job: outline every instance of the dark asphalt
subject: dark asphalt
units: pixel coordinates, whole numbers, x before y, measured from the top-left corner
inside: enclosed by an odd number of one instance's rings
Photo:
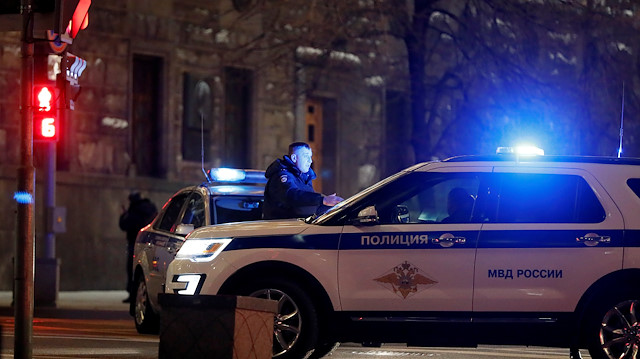
[[[58,293],[58,297],[54,305],[38,305],[34,307],[34,317],[47,318],[88,319],[131,319],[129,312],[129,304],[121,302],[126,298],[126,291],[67,291]],[[12,292],[8,291],[0,291],[0,316],[14,316],[14,309],[12,305]]]

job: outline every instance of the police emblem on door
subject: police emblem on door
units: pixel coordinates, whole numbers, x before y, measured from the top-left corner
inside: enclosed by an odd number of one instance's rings
[[[410,296],[428,288],[438,283],[436,280],[430,278],[418,268],[407,261],[393,268],[389,271],[378,278],[372,279],[374,280],[404,299]]]

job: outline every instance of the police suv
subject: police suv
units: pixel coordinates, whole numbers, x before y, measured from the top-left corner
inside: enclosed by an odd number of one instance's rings
[[[466,156],[415,165],[380,182],[344,201],[320,217],[301,220],[265,221],[202,227],[190,233],[167,272],[166,292],[187,296],[224,294],[243,295],[275,299],[281,302],[274,329],[274,357],[288,358],[323,357],[340,342],[395,342],[418,346],[474,346],[478,344],[509,344],[588,348],[592,358],[637,358],[640,338],[640,159],[561,156],[525,156],[514,153],[483,156]]]
[[[134,317],[136,329],[141,333],[156,333],[159,328],[160,307],[158,303],[158,293],[163,293],[167,267],[184,242],[187,234],[197,228],[214,224],[255,220],[261,219],[262,212],[261,208],[266,180],[264,171],[215,168],[207,172],[207,182],[198,186],[192,186],[180,190],[168,200],[153,222],[139,232],[134,249],[133,271],[135,287],[135,299],[131,302],[130,313]]]

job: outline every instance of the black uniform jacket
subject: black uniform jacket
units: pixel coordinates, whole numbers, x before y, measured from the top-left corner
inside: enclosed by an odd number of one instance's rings
[[[300,218],[307,217],[315,213],[318,208],[322,205],[323,198],[322,194],[315,192],[312,185],[312,180],[316,178],[315,172],[311,169],[306,173],[302,173],[295,165],[287,155],[282,158],[276,160],[266,169],[265,176],[268,180],[265,190],[264,196],[263,215],[264,219]]]
[[[140,229],[144,227],[153,220],[157,213],[156,207],[150,200],[145,198],[146,199],[138,199],[131,202],[127,211],[122,214],[119,219],[119,225],[122,230],[126,232],[127,236],[127,240],[130,245],[133,245]]]

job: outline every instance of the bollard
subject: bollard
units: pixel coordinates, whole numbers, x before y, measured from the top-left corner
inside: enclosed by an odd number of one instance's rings
[[[158,300],[162,308],[160,330],[159,359],[179,358],[236,359],[271,359],[272,353],[274,316],[277,311],[277,301],[258,298],[237,296],[217,296],[203,295],[189,296],[161,293]]]

